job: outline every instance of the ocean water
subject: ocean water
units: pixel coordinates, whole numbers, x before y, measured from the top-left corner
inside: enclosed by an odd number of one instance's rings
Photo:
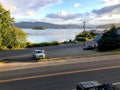
[[[74,40],[76,35],[83,31],[83,29],[49,29],[41,30],[27,29],[21,29],[26,32],[28,37],[27,36],[27,40],[34,43],[47,42],[57,41],[60,42],[68,41],[71,40],[69,39]]]

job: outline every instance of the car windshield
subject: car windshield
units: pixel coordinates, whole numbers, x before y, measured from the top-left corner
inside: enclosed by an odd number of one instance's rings
[[[35,51],[35,53],[42,53],[42,51]]]

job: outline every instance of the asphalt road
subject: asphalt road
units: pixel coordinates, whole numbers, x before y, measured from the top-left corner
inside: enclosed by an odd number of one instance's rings
[[[0,90],[73,90],[75,87],[76,83],[82,81],[86,81],[93,80],[101,82],[120,82],[120,59],[115,58],[110,60],[105,59],[101,61],[87,62],[75,63],[58,65],[46,66],[42,67],[38,67],[22,69],[5,71],[0,71]]]
[[[94,50],[84,50],[82,49],[83,45],[82,43],[77,43],[73,44],[68,44],[64,45],[52,46],[41,47],[29,48],[18,50],[10,50],[0,51],[0,59],[4,59],[16,57],[27,57],[28,60],[28,56],[30,60],[31,59],[33,50],[36,49],[44,49],[46,54],[47,59],[48,58],[49,58],[53,57],[51,58],[58,57],[73,56],[78,56],[83,54],[87,54],[98,53]]]

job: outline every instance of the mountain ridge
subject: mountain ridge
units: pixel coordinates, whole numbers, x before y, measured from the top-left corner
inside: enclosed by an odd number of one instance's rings
[[[120,28],[120,23],[112,23],[110,24],[106,24],[97,26],[97,28],[99,28],[110,29],[113,25],[118,28],[119,26]]]
[[[38,27],[43,26],[48,29],[64,29],[77,28],[81,28],[82,26],[74,24],[70,24],[64,25],[55,24],[43,22],[18,22],[20,23],[15,23],[14,25],[20,28],[24,28],[28,29],[26,28],[31,29],[35,27]]]
[[[83,29],[83,25],[71,24],[62,24],[62,25],[50,23],[44,22],[32,22],[22,21],[24,22],[15,23],[14,25],[20,28],[31,29],[36,28],[34,27],[39,27],[43,26],[47,29]],[[116,27],[120,27],[120,23],[111,23],[111,24],[97,25],[98,26],[94,25],[86,25],[86,28],[92,29],[95,28],[110,29],[114,24]]]

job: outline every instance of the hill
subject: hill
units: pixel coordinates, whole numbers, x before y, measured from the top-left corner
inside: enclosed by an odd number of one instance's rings
[[[75,28],[73,29],[78,28],[82,28],[82,26],[73,24],[61,25],[49,23],[41,22],[18,22],[20,23],[15,23],[15,27],[16,26],[20,28],[29,28],[27,29],[31,28],[29,29],[33,28],[43,26],[48,29],[70,29]]]
[[[98,28],[109,29],[113,26],[113,25],[117,27],[120,27],[120,23],[113,23],[111,24],[100,25],[96,27]]]

